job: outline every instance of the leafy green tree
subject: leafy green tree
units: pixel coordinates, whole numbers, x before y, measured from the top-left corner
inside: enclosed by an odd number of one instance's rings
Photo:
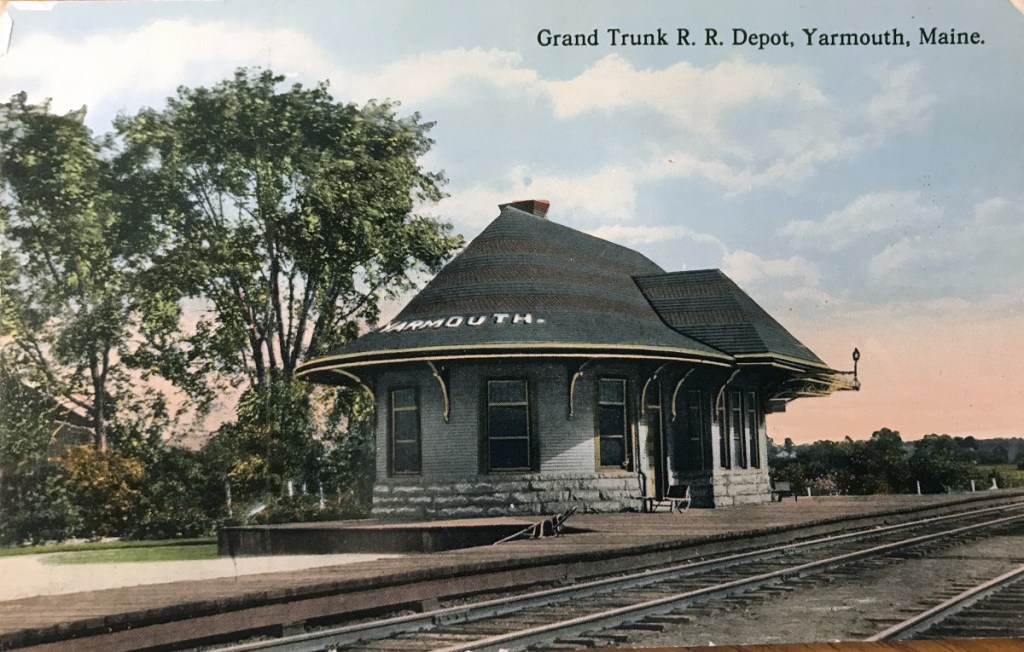
[[[27,540],[36,543],[48,540],[62,540],[71,537],[78,523],[77,515],[63,486],[63,476],[48,459],[48,453],[63,431],[76,426],[65,423],[68,411],[29,385],[18,375],[10,370],[0,353],[0,543],[17,544]]]
[[[124,202],[124,181],[110,139],[97,139],[83,123],[85,109],[64,115],[51,114],[48,105],[31,105],[23,92],[0,106],[0,270],[0,342],[8,361],[19,369],[26,384],[88,416],[96,446],[105,450],[110,423],[117,418],[118,404],[137,403],[131,390],[132,380],[122,363],[136,307],[132,300],[137,274],[145,267],[158,235],[147,215]]]
[[[827,487],[842,494],[864,495],[882,493],[899,493],[907,490],[909,485],[909,470],[906,453],[899,433],[883,427],[867,440],[855,441],[848,437],[842,441],[820,441],[800,447],[792,447],[794,457],[788,458],[778,458],[771,462],[771,471],[774,478],[794,483],[794,488],[801,491],[809,487]]]
[[[920,481],[923,493],[939,493],[952,489],[962,489],[968,486],[971,479],[985,480],[978,470],[970,454],[953,438],[947,435],[929,434],[915,444],[914,452],[909,461],[909,471],[914,480]]]
[[[208,491],[208,479],[199,453],[179,446],[168,446],[158,449],[154,460],[146,467],[144,481],[140,489],[141,496],[138,511],[128,526],[126,534],[132,538],[146,538],[161,539],[204,536],[211,532],[221,502],[217,499],[211,504]]]
[[[906,453],[899,433],[888,428],[884,428],[872,434],[871,438],[865,441],[857,441],[850,444],[849,462],[850,466],[845,493],[861,495],[898,493],[906,491],[909,487],[909,470]]]
[[[162,110],[148,109],[116,122],[125,161],[132,161],[139,203],[160,214],[167,242],[155,260],[147,282],[151,299],[141,330],[146,346],[133,353],[132,363],[170,378],[194,398],[210,401],[224,382],[244,387],[236,421],[222,426],[207,452],[239,499],[257,492],[280,493],[288,481],[323,484],[325,452],[334,449],[355,395],[294,383],[294,372],[300,361],[328,352],[377,321],[380,301],[412,289],[419,274],[436,271],[463,242],[447,225],[417,212],[442,198],[443,173],[424,170],[418,161],[433,144],[418,114],[399,118],[392,103],[373,103],[360,107],[334,101],[325,85],[280,87],[284,79],[268,71],[239,70],[233,78],[210,88],[181,88]],[[187,334],[177,328],[185,316],[193,321]]]
[[[361,324],[376,321],[380,300],[413,288],[416,272],[437,270],[463,241],[450,235],[450,226],[416,213],[417,208],[442,198],[443,174],[423,170],[418,160],[433,144],[419,115],[399,119],[390,103],[372,103],[363,107],[335,102],[324,85],[278,89],[283,79],[270,72],[239,70],[234,77],[211,88],[181,88],[162,111],[148,109],[116,122],[127,160],[135,161],[144,203],[158,204],[170,241],[157,262],[155,281],[206,308],[187,341],[155,337],[147,361],[178,381],[196,377],[194,365],[200,357],[208,362],[204,372],[243,377],[253,387],[291,377],[300,360],[319,355],[357,335]],[[166,331],[166,322],[176,323],[175,305],[167,304],[164,324],[146,324],[154,332]]]

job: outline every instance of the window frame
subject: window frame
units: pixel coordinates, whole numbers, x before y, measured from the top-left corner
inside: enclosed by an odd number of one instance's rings
[[[730,453],[730,469],[748,469],[748,458],[746,450],[745,417],[744,403],[743,401],[744,391],[740,389],[729,390],[726,400],[727,420],[726,426],[729,439]]]
[[[621,471],[630,471],[633,467],[632,445],[633,433],[633,420],[630,407],[630,383],[627,377],[619,375],[600,375],[595,378],[594,389],[594,420],[595,470],[600,471],[616,470]],[[622,444],[623,458],[621,463],[610,465],[602,465],[601,452],[601,440],[617,438],[603,435],[601,431],[601,409],[603,405],[621,405],[623,418],[623,425]],[[601,381],[614,381],[622,383],[622,403],[605,402],[601,400]]]
[[[536,432],[533,385],[528,377],[520,376],[487,378],[483,380],[481,395],[481,413],[482,419],[480,453],[480,467],[482,473],[514,473],[533,472],[538,469],[539,461]],[[526,437],[527,467],[492,467],[490,443],[492,439],[490,431],[491,406],[515,407],[526,406]],[[525,402],[491,403],[490,390],[492,382],[522,382],[525,386]],[[522,440],[524,437],[496,437],[497,440],[508,439]]]
[[[388,420],[388,472],[390,476],[417,476],[422,475],[423,464],[422,451],[422,419],[419,387],[415,386],[398,386],[390,388],[388,396],[389,402],[388,407],[389,411]],[[404,412],[414,410],[416,418],[416,428],[417,466],[416,470],[397,470],[396,465],[395,455],[396,445],[400,441],[396,439],[395,416],[396,412]],[[404,391],[412,391],[414,406],[406,406],[396,409],[395,394]],[[402,443],[408,443],[409,440],[402,440]]]
[[[685,472],[705,471],[711,468],[708,458],[710,448],[707,438],[707,429],[704,417],[705,412],[704,393],[702,389],[696,388],[687,390],[681,397],[684,402],[683,424],[685,436],[677,455],[683,458],[681,462],[677,462],[677,468]]]
[[[745,390],[744,395],[743,417],[745,421],[748,454],[747,459],[747,468],[761,468],[761,460],[760,421],[757,396],[756,390]]]

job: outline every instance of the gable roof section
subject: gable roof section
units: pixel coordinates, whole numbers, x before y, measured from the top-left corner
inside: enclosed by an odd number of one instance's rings
[[[651,305],[668,326],[680,333],[736,357],[767,357],[793,361],[812,366],[828,369],[827,365],[772,317],[720,270],[710,269],[637,276],[635,281]]]

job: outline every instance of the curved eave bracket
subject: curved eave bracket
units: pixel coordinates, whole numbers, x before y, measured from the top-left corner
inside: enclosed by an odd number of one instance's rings
[[[432,361],[426,361],[429,367],[433,376],[439,384],[441,390],[443,402],[443,417],[445,422],[448,423],[450,418],[450,401],[448,385]]]
[[[692,374],[695,368],[691,368],[683,375],[677,383],[674,389],[671,400],[671,421],[675,422],[677,415],[677,401],[679,392],[690,374]]]
[[[356,384],[368,394],[371,400],[376,400],[374,393],[370,387],[358,376],[350,372],[340,369],[335,369],[331,371],[352,381]]]
[[[720,389],[716,397],[715,406],[715,412],[713,417],[716,421],[719,413],[723,410],[723,401],[725,390],[734,379],[741,370],[742,369],[737,368],[732,373]]]
[[[593,362],[597,358],[589,358],[580,365],[570,378],[568,392],[568,418],[572,419],[574,412],[574,400],[576,384],[579,378],[583,375],[583,371],[585,367]]]
[[[648,378],[643,387],[640,398],[641,418],[646,417],[646,393],[652,381],[655,380],[668,363],[667,362],[659,366],[655,372]]]

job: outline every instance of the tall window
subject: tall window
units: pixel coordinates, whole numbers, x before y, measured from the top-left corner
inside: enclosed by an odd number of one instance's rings
[[[686,395],[685,420],[685,432],[681,440],[682,449],[679,453],[682,457],[681,464],[678,468],[689,471],[695,471],[705,469],[705,455],[704,427],[702,409],[702,392],[698,390],[687,390]]]
[[[757,396],[755,392],[746,392],[744,408],[746,431],[749,442],[749,466],[753,468],[759,468],[760,464],[759,427],[757,409]]]
[[[627,448],[627,435],[629,427],[626,397],[626,380],[615,378],[598,378],[598,447],[599,467],[622,467],[626,464]]]
[[[729,416],[728,421],[728,430],[730,442],[731,462],[731,468],[745,468],[744,449],[744,427],[742,397],[742,391],[730,391],[728,405]]]
[[[663,449],[662,416],[662,395],[660,382],[652,382],[648,388],[645,399],[645,422],[647,426],[647,439],[644,443],[648,471],[651,475],[648,481],[648,489],[654,489],[654,495],[661,495],[668,483],[665,480],[666,472]],[[655,483],[660,480],[660,487]]]
[[[720,407],[716,404],[713,408],[719,424],[719,455],[720,467],[727,469],[731,467],[731,451],[728,421],[728,410],[725,404]]]
[[[421,469],[420,430],[418,399],[416,390],[411,388],[391,390],[390,436],[391,470],[393,474],[419,474]]]
[[[488,470],[526,470],[531,468],[530,449],[530,424],[528,390],[527,380],[489,380],[487,384],[487,462]]]

